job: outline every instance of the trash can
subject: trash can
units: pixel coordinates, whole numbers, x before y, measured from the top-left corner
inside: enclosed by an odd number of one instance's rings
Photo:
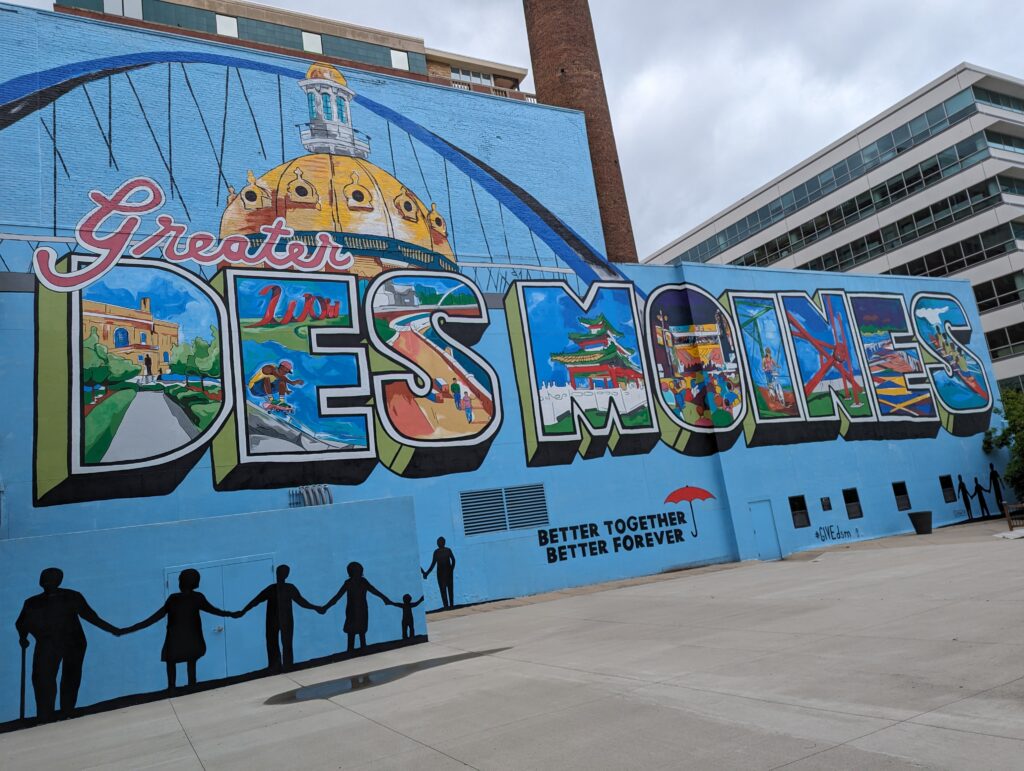
[[[909,512],[908,515],[915,530],[916,534],[928,534],[932,533],[932,511],[916,511],[914,512]]]

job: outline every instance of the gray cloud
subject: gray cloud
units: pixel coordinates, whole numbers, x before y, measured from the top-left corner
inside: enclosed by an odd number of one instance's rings
[[[1011,74],[1020,74],[1020,31],[1024,26],[1024,5],[986,0],[965,3],[948,0],[860,0],[856,3],[738,0],[717,3],[671,0],[590,0],[639,252],[645,256],[964,60]],[[332,0],[271,0],[271,5],[422,37],[428,46],[514,64],[528,64],[530,57],[519,0],[396,0],[386,3],[338,4]],[[42,0],[28,0],[25,4],[47,6]]]

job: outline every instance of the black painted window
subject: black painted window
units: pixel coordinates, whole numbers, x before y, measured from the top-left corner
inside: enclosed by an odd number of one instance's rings
[[[859,494],[856,488],[843,489],[843,496],[848,518],[849,519],[858,519],[863,517],[863,514],[859,498]]]
[[[789,497],[789,504],[791,511],[793,522],[795,528],[810,527],[810,520],[805,497],[801,495]]]
[[[895,498],[898,510],[903,511],[911,509],[911,504],[906,484],[905,482],[899,481],[892,484],[893,491]]]
[[[939,477],[939,481],[942,491],[944,501],[948,503],[957,501],[957,495],[951,475],[942,475]]]

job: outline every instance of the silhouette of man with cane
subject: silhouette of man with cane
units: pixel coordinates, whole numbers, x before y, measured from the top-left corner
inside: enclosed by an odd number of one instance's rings
[[[87,642],[81,623],[82,619],[107,632],[119,636],[124,632],[99,617],[78,591],[60,588],[64,573],[56,567],[48,567],[41,572],[39,583],[43,591],[27,599],[15,623],[22,652],[21,716],[24,717],[25,677],[25,659],[30,635],[36,639],[32,662],[32,683],[35,696],[37,716],[42,722],[55,719],[55,705],[58,688],[57,677],[60,671],[60,713],[63,718],[70,717],[76,706]]]
[[[231,614],[233,618],[239,618],[260,603],[266,602],[266,643],[269,671],[278,672],[293,667],[293,649],[292,645],[294,625],[292,602],[306,609],[319,611],[319,607],[307,601],[293,584],[286,582],[290,572],[289,565],[279,565],[276,570],[276,582],[267,586],[254,597],[242,610]]]

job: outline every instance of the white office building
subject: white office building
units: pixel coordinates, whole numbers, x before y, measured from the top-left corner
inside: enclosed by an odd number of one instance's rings
[[[1024,81],[963,63],[648,257],[650,264],[701,262],[747,266],[919,276],[951,276],[972,282],[1000,387],[1024,387]]]

